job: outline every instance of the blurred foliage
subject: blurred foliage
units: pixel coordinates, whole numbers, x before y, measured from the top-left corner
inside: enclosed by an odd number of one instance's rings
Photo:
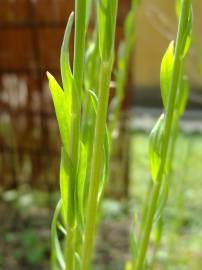
[[[172,175],[170,179],[170,190],[168,203],[163,218],[163,236],[157,256],[158,269],[170,270],[174,269],[183,270],[200,270],[202,263],[202,235],[201,230],[202,224],[201,215],[202,211],[201,198],[202,189],[201,180],[202,139],[200,134],[180,134],[178,141]],[[51,194],[30,189],[23,187],[22,189],[9,191],[0,194],[0,208],[1,220],[0,233],[1,237],[0,246],[0,269],[13,270],[23,270],[32,269],[49,270],[49,259],[50,223],[53,212],[54,205],[58,198],[58,193]],[[138,223],[141,219],[141,209],[146,199],[145,193],[147,192],[149,179],[148,142],[148,134],[141,132],[136,132],[131,134],[130,161],[130,177],[131,181],[129,186],[130,200],[119,201],[107,199],[102,203],[102,212],[100,218],[102,221],[97,240],[96,247],[97,252],[94,261],[95,266],[94,270],[123,270],[124,261],[129,260],[128,241],[128,235],[132,220],[134,209],[137,215],[137,228]],[[149,251],[150,259],[152,255],[154,239],[156,236],[154,231]]]
[[[200,270],[202,262],[202,246],[201,229],[202,225],[201,214],[202,210],[201,199],[202,188],[201,183],[202,138],[201,134],[181,134],[178,139],[172,172],[169,182],[170,189],[168,202],[163,217],[163,236],[159,250],[157,253],[158,269],[177,269],[181,270],[188,269]],[[148,185],[150,177],[149,173],[148,148],[148,134],[139,132],[132,136],[131,148],[130,195],[133,199],[133,203],[135,211],[138,215],[139,221],[142,218],[140,214],[146,200],[149,195],[148,189]],[[149,252],[150,260],[152,255],[152,241]],[[155,233],[155,229],[152,236],[154,242]]]

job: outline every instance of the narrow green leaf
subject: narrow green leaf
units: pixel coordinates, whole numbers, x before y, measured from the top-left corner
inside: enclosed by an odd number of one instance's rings
[[[64,96],[64,92],[55,79],[49,72],[47,72],[47,76],[49,81],[49,85],[51,92],[54,105],[57,119],[59,127],[62,142],[65,148],[65,150],[68,154],[69,146],[69,138],[70,120],[70,115],[69,108],[70,104],[68,104],[68,100],[65,100]]]
[[[169,45],[167,50],[163,57],[161,65],[160,78],[161,93],[163,102],[164,108],[166,108],[168,97],[169,90],[171,78],[172,76],[174,61],[174,41],[172,41]]]
[[[189,86],[188,81],[186,77],[187,76],[184,76],[181,81],[179,85],[179,95],[177,99],[177,103],[176,107],[179,115],[182,115],[184,112],[185,111],[188,99],[189,91]]]
[[[70,158],[67,155],[64,149],[65,148],[62,148],[61,155],[60,174],[60,187],[62,203],[62,214],[65,225],[73,223],[74,217],[74,195],[73,186],[71,182],[72,177],[73,173],[72,170],[72,166]]]
[[[72,12],[69,17],[65,31],[63,42],[61,47],[60,62],[61,75],[63,84],[64,91],[67,92],[68,92],[68,97],[71,101],[72,87],[72,80],[73,78],[69,61],[69,45],[71,32],[74,19],[74,13]]]
[[[103,195],[104,189],[108,175],[109,171],[110,152],[109,147],[109,138],[107,128],[106,126],[106,132],[104,142],[104,147],[103,152],[104,150],[104,155],[103,159],[104,159],[103,165],[103,170],[100,183],[98,195],[98,203],[100,203]]]
[[[95,111],[97,106],[95,103],[93,106],[93,100],[91,96],[92,95],[94,95],[94,91],[86,91],[86,101],[87,103],[85,105],[83,118],[82,120],[83,124],[82,129],[82,141],[85,146],[87,159],[86,176],[84,190],[84,197],[83,201],[84,209],[86,209],[86,205],[88,197],[89,191],[89,182],[91,170],[92,158],[93,144],[95,125],[95,121],[96,115]],[[97,99],[96,94],[95,96]]]
[[[100,202],[103,192],[107,177],[109,170],[109,159],[110,155],[109,146],[109,138],[108,134],[107,125],[106,126],[105,135],[103,149],[103,157],[104,161],[103,164],[103,168],[102,173],[100,179],[98,197],[98,202]],[[96,95],[93,91],[90,90],[88,91],[91,97],[91,100],[92,104],[95,114],[97,114],[98,100],[97,96]]]
[[[87,163],[87,153],[85,145],[80,141],[80,148],[79,163],[77,180],[76,189],[76,195],[77,213],[79,226],[83,227],[84,219],[84,207],[83,203],[84,199],[84,191],[86,175]]]
[[[185,30],[183,42],[182,45],[183,43],[183,57],[187,57],[186,56],[188,53],[192,40],[192,36],[193,22],[193,13],[191,8],[190,13],[190,15],[188,20],[187,23]]]
[[[99,40],[100,55],[104,62],[105,61],[110,61],[108,60],[112,58],[111,57],[114,47],[115,29],[116,22],[117,4],[117,0],[110,0],[112,1],[104,0],[98,0],[98,12]]]
[[[162,214],[168,199],[169,188],[167,179],[164,179],[161,192],[159,196],[157,207],[154,219],[154,222],[158,222],[159,220],[162,216]]]
[[[161,149],[163,141],[164,123],[164,114],[162,114],[153,128],[150,135],[149,142],[149,155],[151,172],[152,178],[155,183],[157,180],[157,176],[160,165],[161,159],[160,152],[161,154]]]
[[[182,42],[182,53],[183,59],[186,56],[190,47],[192,39],[192,34],[193,20],[193,16],[192,7],[190,10],[189,18],[188,16],[187,21],[185,25],[184,26],[184,37],[181,42]],[[182,7],[182,0],[176,0],[176,12],[178,20],[180,19],[180,15]]]
[[[51,263],[52,269],[65,269],[65,263],[62,251],[58,237],[57,230],[57,224],[58,220],[61,210],[62,205],[62,201],[60,200],[57,205],[56,207],[52,221],[51,230],[51,241],[52,243],[51,248],[52,246],[51,253]],[[58,262],[60,267],[58,268],[57,266]]]

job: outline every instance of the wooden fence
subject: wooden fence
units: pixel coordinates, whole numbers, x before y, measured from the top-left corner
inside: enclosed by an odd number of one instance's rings
[[[0,186],[6,188],[15,188],[22,184],[28,184],[34,187],[44,188],[50,190],[54,189],[58,182],[59,153],[60,149],[59,135],[45,73],[47,69],[59,79],[59,57],[60,47],[67,19],[69,14],[74,8],[74,0],[64,0],[1,0],[0,5],[0,119]],[[117,44],[122,37],[123,27],[123,21],[130,5],[130,0],[119,1],[119,10],[117,34]],[[71,51],[73,48],[73,40],[71,43]]]

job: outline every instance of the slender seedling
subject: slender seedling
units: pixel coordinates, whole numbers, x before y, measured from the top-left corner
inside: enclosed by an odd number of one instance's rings
[[[93,246],[96,224],[96,216],[98,204],[99,183],[98,179],[101,177],[101,173],[103,160],[102,150],[104,141],[105,133],[105,129],[107,114],[109,94],[109,86],[110,82],[113,63],[114,53],[114,48],[115,30],[116,24],[117,4],[117,0],[99,0],[97,8],[98,12],[98,21],[99,43],[100,56],[101,60],[100,69],[100,76],[99,80],[98,97],[97,113],[95,127],[95,131],[93,148],[92,161],[92,168],[90,177],[89,196],[87,206],[87,211],[86,224],[84,236],[84,241],[82,259],[82,270],[89,270],[91,261]]]
[[[184,0],[179,3],[180,11],[180,18],[175,48],[173,48],[174,44],[172,42],[166,54],[171,64],[167,66],[167,70],[162,75],[164,78],[163,89],[161,85],[162,94],[165,112],[165,116],[161,117],[154,129],[151,136],[151,146],[150,155],[152,172],[152,176],[154,180],[154,184],[153,186],[151,200],[147,213],[142,236],[138,252],[136,263],[132,269],[141,270],[144,268],[145,258],[155,214],[162,185],[167,172],[167,168],[169,159],[169,149],[173,132],[173,123],[176,116],[177,115],[181,114],[180,104],[183,99],[182,94],[179,90],[179,85],[182,80],[182,73],[186,56],[189,48],[191,38],[192,16],[191,0]]]

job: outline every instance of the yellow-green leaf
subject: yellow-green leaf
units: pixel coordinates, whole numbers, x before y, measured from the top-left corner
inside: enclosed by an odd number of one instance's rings
[[[167,50],[163,57],[161,65],[160,78],[161,93],[163,102],[164,108],[166,108],[168,97],[169,90],[171,78],[172,76],[174,61],[174,41],[172,41],[169,45]]]
[[[48,72],[47,71],[47,76],[49,81],[49,85],[51,92],[54,105],[57,119],[61,137],[62,141],[63,144],[66,152],[68,153],[69,143],[69,138],[70,120],[70,112],[69,108],[70,104],[68,104],[68,99],[67,101],[64,97],[64,93],[62,89],[53,76]]]

